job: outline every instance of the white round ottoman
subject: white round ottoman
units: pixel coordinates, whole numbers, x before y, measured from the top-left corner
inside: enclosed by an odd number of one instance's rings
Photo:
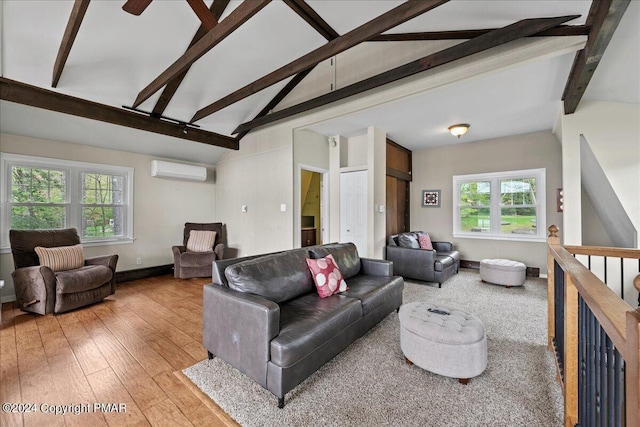
[[[526,264],[516,261],[504,259],[483,259],[480,263],[480,276],[482,281],[505,286],[508,288],[514,286],[520,286],[524,285],[526,276]]]
[[[437,374],[458,379],[461,383],[466,384],[469,378],[479,376],[487,367],[487,343],[483,323],[475,316],[462,310],[424,302],[413,302],[401,306],[399,314],[400,326],[400,341],[402,351],[408,363],[412,363],[424,369]]]

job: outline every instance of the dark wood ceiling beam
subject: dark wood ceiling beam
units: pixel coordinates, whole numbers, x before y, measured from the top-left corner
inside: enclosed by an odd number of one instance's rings
[[[199,110],[190,121],[197,121],[276,83],[311,67],[332,56],[344,51],[409,20],[441,5],[450,0],[408,0],[408,1],[318,48],[282,67],[220,99]]]
[[[239,145],[235,139],[227,136],[157,119],[122,109],[66,95],[13,80],[0,77],[0,99],[21,104],[86,118],[155,133],[225,148],[237,150]]]
[[[161,116],[175,94],[189,70],[190,66],[167,83],[152,111],[152,115],[157,116]],[[216,22],[219,21],[230,0],[214,0],[209,10],[212,15],[216,20]],[[208,30],[204,25],[201,25],[195,34],[187,49],[188,50],[190,48],[206,34]]]
[[[322,35],[329,41],[339,37],[339,34],[332,28],[303,0],[284,0],[289,6]],[[315,65],[302,71],[294,76],[258,114],[253,118],[255,119],[265,116],[274,108],[315,68]],[[239,142],[249,131],[245,131],[238,134],[236,138]]]
[[[197,60],[223,40],[244,23],[268,4],[272,0],[250,0],[242,3],[228,16],[207,33],[190,48],[185,53],[139,93],[132,107],[137,107],[170,81],[188,68]]]
[[[593,11],[593,22],[590,30],[585,48],[577,53],[563,93],[564,114],[573,114],[586,90],[589,83],[613,35],[631,0],[594,0],[593,4],[597,9],[590,11],[590,17]]]
[[[315,66],[296,74],[278,93],[254,118],[253,120],[255,120],[265,116],[274,108],[297,86],[315,67]],[[240,141],[249,131],[249,129],[241,132],[240,131],[236,137],[236,140]]]
[[[429,32],[406,33],[386,34],[382,34],[371,39],[370,41],[413,41],[436,40],[448,40],[471,39],[495,30],[495,28],[491,29],[462,30]],[[583,25],[563,25],[531,36],[529,37],[550,36],[575,36],[588,35],[590,27]]]
[[[52,87],[57,87],[60,78],[74,42],[90,2],[90,0],[75,0],[61,43],[56,59],[53,70]]]
[[[194,12],[198,17],[204,27],[208,30],[210,30],[218,24],[218,18],[214,16],[206,5],[203,0],[187,0],[187,2]]]
[[[152,0],[127,0],[125,4],[122,7],[123,10],[131,14],[138,16],[148,7]]]
[[[451,47],[353,84],[318,97],[284,109],[252,121],[242,124],[236,128],[233,133],[244,132],[260,126],[346,98],[416,74],[466,57],[486,50],[551,28],[578,17],[577,15],[551,18],[526,19]]]
[[[339,37],[339,34],[312,8],[303,0],[283,0],[287,5],[324,37],[329,41]]]

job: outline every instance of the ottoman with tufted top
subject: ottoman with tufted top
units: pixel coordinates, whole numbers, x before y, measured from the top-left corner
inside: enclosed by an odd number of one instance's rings
[[[412,363],[424,369],[437,374],[458,379],[461,383],[466,384],[470,378],[480,375],[485,369],[487,365],[487,342],[483,324],[476,316],[459,309],[423,302],[413,302],[401,306],[399,314],[400,324],[400,341],[402,351],[408,363]]]
[[[483,259],[480,263],[480,276],[482,281],[505,286],[508,288],[512,286],[520,286],[524,285],[526,277],[526,264],[516,261],[504,259]]]

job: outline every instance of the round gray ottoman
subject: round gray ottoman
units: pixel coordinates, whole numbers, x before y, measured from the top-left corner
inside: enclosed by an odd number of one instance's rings
[[[466,384],[470,378],[480,375],[485,369],[487,365],[487,343],[483,323],[476,316],[459,309],[423,302],[413,302],[401,306],[399,314],[400,326],[400,341],[402,351],[408,363],[412,363],[424,369],[437,374],[458,379],[461,383]]]
[[[483,281],[508,287],[524,285],[526,276],[526,265],[520,262],[506,259],[483,259],[480,263],[480,276]]]

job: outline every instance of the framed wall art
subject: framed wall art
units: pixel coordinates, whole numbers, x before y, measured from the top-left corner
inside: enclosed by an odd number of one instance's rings
[[[440,200],[441,190],[422,190],[422,207],[440,207]]]

